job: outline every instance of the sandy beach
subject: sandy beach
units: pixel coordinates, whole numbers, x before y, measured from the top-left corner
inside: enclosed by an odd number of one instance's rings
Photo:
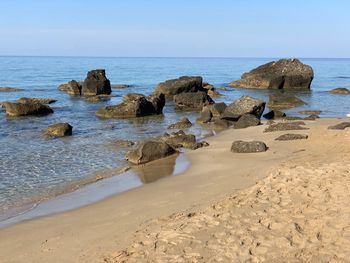
[[[0,230],[0,262],[275,262],[346,262],[350,255],[350,228],[348,223],[350,218],[349,189],[350,130],[328,130],[327,126],[345,121],[340,119],[321,119],[316,121],[305,121],[308,130],[285,132],[263,132],[267,125],[238,130],[230,129],[207,139],[211,146],[185,153],[191,164],[187,171],[175,177],[168,177],[79,209],[29,221]],[[269,148],[266,153],[237,154],[230,152],[232,141],[239,140],[263,140]],[[287,133],[308,134],[308,140],[286,141],[276,141],[277,136]],[[146,165],[147,171],[159,169],[159,163]]]

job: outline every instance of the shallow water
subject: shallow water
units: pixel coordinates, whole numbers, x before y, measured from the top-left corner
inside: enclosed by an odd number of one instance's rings
[[[54,114],[43,117],[9,118],[5,116],[4,111],[0,111],[0,214],[11,208],[28,204],[52,196],[69,186],[77,185],[94,177],[100,171],[125,165],[123,158],[125,149],[115,147],[110,141],[117,139],[141,140],[164,133],[167,126],[185,116],[194,122],[198,114],[189,112],[180,113],[175,111],[172,103],[168,103],[164,110],[164,116],[125,120],[102,120],[95,116],[96,110],[103,106],[120,102],[123,94],[133,92],[148,94],[152,92],[156,84],[167,79],[178,77],[182,75],[201,75],[208,82],[218,87],[225,87],[230,82],[239,78],[242,73],[273,59],[190,58],[94,58],[72,57],[0,57],[0,86],[18,87],[25,90],[21,92],[0,93],[0,101],[13,101],[21,97],[32,97],[53,98],[59,100],[53,104]],[[294,114],[303,109],[318,109],[323,110],[321,117],[340,117],[350,112],[350,96],[328,94],[327,90],[337,87],[350,87],[350,59],[303,59],[302,61],[313,66],[315,75],[311,91],[297,92],[298,96],[308,103],[304,106],[290,110],[289,114]],[[81,99],[72,97],[57,90],[57,86],[72,79],[80,80],[84,79],[88,70],[104,67],[112,84],[131,84],[132,88],[122,89],[113,89],[114,96],[110,101],[93,104]],[[72,123],[74,135],[66,138],[49,140],[42,137],[41,130],[54,122],[67,122]],[[228,88],[219,92],[225,95],[215,101],[231,102],[244,94],[266,99],[271,91],[248,90]],[[195,125],[189,131],[200,137],[205,135],[206,131]]]

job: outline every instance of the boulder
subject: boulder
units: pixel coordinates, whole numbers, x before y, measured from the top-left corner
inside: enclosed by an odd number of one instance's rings
[[[280,131],[297,130],[308,130],[308,128],[300,126],[306,124],[302,122],[284,122],[282,123],[276,123],[272,124],[263,131],[266,132],[271,132]]]
[[[48,106],[43,104],[37,103],[16,103],[6,102],[2,104],[4,108],[5,107],[7,115],[12,116],[24,116],[35,115],[39,116],[41,115],[45,115],[55,112]]]
[[[308,65],[302,63],[297,59],[281,59],[281,60],[270,62],[266,64],[260,66],[242,75],[240,80],[235,81],[229,84],[230,86],[238,88],[246,88],[269,89],[284,89],[295,88],[310,89],[311,83],[314,77],[314,73],[312,68]]]
[[[261,100],[253,98],[249,96],[242,96],[242,97],[226,107],[223,113],[222,119],[237,121],[242,115],[247,114],[251,114],[255,116],[260,119],[263,112],[265,108],[265,102]]]
[[[189,128],[193,125],[192,124],[188,118],[184,118],[182,119],[178,122],[175,123],[168,126],[168,129],[184,129]]]
[[[301,106],[305,104],[305,102],[295,96],[282,94],[274,94],[269,96],[269,101],[267,105],[269,108],[274,109],[284,109],[296,107]]]
[[[171,133],[170,134],[166,133],[162,136],[158,138],[161,141],[163,141],[175,148],[181,148],[196,149],[198,148],[198,144],[197,144],[195,135],[191,134],[187,134],[181,130],[180,131]]]
[[[58,123],[48,126],[45,130],[44,128],[43,133],[45,136],[54,137],[58,137],[71,136],[73,127],[68,123]]]
[[[125,158],[128,161],[134,164],[142,164],[150,162],[159,159],[164,158],[173,154],[177,153],[177,151],[171,146],[165,142],[164,141],[152,140],[151,140],[140,143],[137,148],[126,153]]]
[[[155,91],[161,93],[165,94],[167,96],[172,96],[185,92],[196,92],[202,90],[203,90],[203,84],[202,77],[196,76],[184,76],[177,79],[174,79],[168,80],[157,85]]]
[[[231,147],[231,151],[235,153],[252,153],[263,152],[267,151],[268,148],[264,142],[258,141],[236,141],[234,142],[233,142]]]
[[[143,95],[137,96],[133,95],[125,96],[122,103],[114,106],[109,106],[99,109],[96,113],[97,116],[105,118],[123,118],[140,117],[152,115],[162,114],[162,111],[165,104],[165,96],[162,94],[153,94],[147,97]]]
[[[174,100],[177,108],[180,109],[196,109],[194,110],[202,109],[202,107],[210,104],[214,103],[210,96],[207,95],[207,93],[200,91],[196,92],[191,92],[181,93],[177,95],[174,96]]]
[[[350,127],[350,122],[343,122],[336,125],[330,126],[329,125],[328,129],[337,130],[343,130]]]
[[[22,89],[10,87],[0,87],[0,92],[16,92],[23,91]]]
[[[268,120],[270,120],[280,118],[286,117],[286,114],[284,112],[277,110],[271,110],[271,111],[263,115],[264,118]]]
[[[237,129],[241,129],[253,126],[257,126],[261,124],[259,119],[255,116],[251,114],[245,114],[241,116],[238,121],[234,124],[234,128]]]
[[[92,70],[87,73],[87,76],[82,84],[81,95],[88,96],[103,94],[107,94],[107,95],[111,94],[111,87],[110,82],[106,77],[105,70],[101,69],[97,69],[99,70]]]
[[[40,98],[29,98],[23,97],[18,100],[19,103],[33,103],[46,104],[50,104],[55,102],[58,101],[54,99]]]
[[[282,135],[276,138],[275,140],[279,141],[283,141],[298,140],[307,139],[308,137],[308,135],[300,134],[285,134],[283,135]]]
[[[82,87],[81,83],[78,82],[74,80],[72,80],[66,84],[62,84],[57,88],[61,91],[67,92],[67,93],[71,95],[80,96],[81,94]]]
[[[336,88],[329,91],[329,92],[333,94],[350,94],[350,90],[346,88]]]

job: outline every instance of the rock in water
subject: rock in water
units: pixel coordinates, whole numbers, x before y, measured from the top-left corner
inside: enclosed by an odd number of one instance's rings
[[[259,119],[260,119],[263,112],[265,108],[265,102],[261,100],[253,98],[249,96],[242,96],[242,97],[226,107],[223,114],[222,118],[224,119],[236,121],[243,115],[246,114],[251,114],[255,116]]]
[[[311,83],[314,77],[314,73],[312,68],[308,65],[302,63],[297,59],[282,59],[280,60],[271,62],[260,66],[256,68],[249,72],[243,74],[240,80],[235,81],[229,84],[230,86],[238,88],[247,88],[270,89],[280,89],[297,88],[310,89]]]
[[[271,132],[280,131],[297,130],[307,130],[308,128],[300,126],[306,124],[302,122],[286,122],[284,123],[276,123],[272,124],[263,131],[266,132]]]
[[[11,87],[0,87],[0,92],[16,92],[23,91],[22,89]]]
[[[181,78],[168,80],[164,82],[158,84],[155,91],[161,93],[165,94],[167,96],[172,96],[185,92],[196,92],[202,90],[203,90],[203,82],[202,77],[196,76],[182,76]]]
[[[103,94],[107,94],[107,95],[111,94],[111,87],[110,82],[106,77],[105,70],[101,69],[97,69],[99,70],[93,70],[88,72],[86,77],[82,85],[82,87],[81,91],[82,95],[87,96]]]
[[[50,104],[55,102],[58,100],[53,99],[37,98],[29,98],[23,97],[18,100],[19,103],[35,103],[46,104]]]
[[[45,115],[55,112],[48,106],[43,104],[37,103],[16,103],[6,102],[2,104],[5,109],[6,109],[6,113],[10,116],[24,116],[35,115],[39,116],[41,115]]]
[[[343,122],[336,125],[327,127],[329,128],[327,129],[338,130],[343,130],[350,127],[350,122]]]
[[[82,85],[78,82],[74,80],[72,80],[66,84],[62,84],[57,88],[61,91],[67,92],[68,94],[72,95],[79,96],[81,95]]]
[[[329,91],[329,92],[333,94],[350,94],[350,90],[346,88],[336,88]]]
[[[298,134],[286,134],[282,135],[276,138],[275,140],[282,141],[298,140],[307,139],[308,137],[308,135]]]
[[[234,128],[237,129],[241,129],[253,126],[257,126],[261,124],[259,119],[255,116],[251,114],[245,114],[241,116],[238,121],[234,124]]]
[[[202,107],[211,104],[215,103],[207,93],[199,91],[197,92],[188,92],[179,94],[174,96],[174,100],[177,108],[180,109],[193,109],[197,110],[198,109],[202,109]]]
[[[127,161],[128,161],[134,164],[142,164],[166,157],[176,153],[178,152],[171,146],[165,142],[161,141],[150,140],[148,141],[142,142],[137,148],[128,152],[125,157]]]
[[[96,113],[97,116],[105,118],[123,118],[140,117],[152,115],[162,114],[162,111],[165,104],[165,98],[164,94],[153,94],[147,97],[141,94],[130,94],[123,97],[123,102],[115,106],[109,106],[99,109]]]
[[[296,107],[301,106],[305,104],[305,102],[298,98],[294,96],[282,94],[274,94],[269,96],[269,101],[267,105],[269,108],[278,109],[284,109]]]
[[[43,134],[46,136],[54,137],[58,137],[71,136],[73,127],[68,123],[57,123],[49,126],[45,129],[43,130]]]
[[[234,141],[231,147],[231,151],[235,153],[251,153],[264,152],[268,149],[265,143],[260,141],[248,141],[250,142],[244,141]]]
[[[193,125],[192,124],[188,118],[183,118],[183,119],[176,123],[172,124],[168,126],[168,129],[184,129],[189,128]]]

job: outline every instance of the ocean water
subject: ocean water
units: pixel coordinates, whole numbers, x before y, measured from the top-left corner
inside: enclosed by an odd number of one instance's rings
[[[167,132],[167,126],[186,116],[194,122],[199,113],[187,112],[175,112],[173,103],[167,103],[163,116],[149,117],[134,119],[114,119],[104,120],[96,117],[95,112],[101,107],[119,103],[123,94],[133,92],[150,94],[158,82],[184,75],[202,75],[204,80],[218,87],[227,87],[228,83],[239,78],[242,73],[274,59],[267,58],[128,58],[56,57],[0,57],[0,86],[20,87],[23,92],[0,93],[0,101],[14,101],[21,97],[53,98],[59,100],[51,106],[56,113],[42,117],[8,118],[2,109],[0,113],[0,216],[9,210],[31,204],[54,195],[70,187],[74,187],[95,177],[102,171],[126,165],[124,159],[125,149],[116,147],[111,141],[118,139],[126,139],[138,141]],[[287,114],[296,115],[301,109],[322,109],[321,117],[341,117],[350,112],[350,96],[330,94],[326,91],[336,87],[350,87],[350,59],[302,59],[303,62],[312,66],[315,72],[315,76],[311,91],[298,91],[296,95],[305,101],[307,105],[289,110]],[[112,84],[128,84],[132,87],[125,89],[113,89],[113,98],[109,101],[94,104],[80,98],[72,97],[57,89],[58,85],[74,79],[83,80],[90,69],[104,68]],[[54,122],[68,122],[73,125],[73,136],[60,139],[44,139],[40,131]],[[249,95],[267,100],[269,94],[276,91],[262,90],[229,89],[220,91],[223,96],[214,100],[218,102],[223,101],[229,103],[243,95]],[[189,131],[201,138],[209,131],[196,124]]]

